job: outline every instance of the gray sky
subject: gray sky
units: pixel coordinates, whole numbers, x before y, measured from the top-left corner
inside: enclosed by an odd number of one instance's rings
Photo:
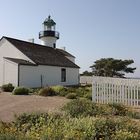
[[[38,34],[42,29],[42,23],[45,19],[50,14],[56,23],[56,30],[60,32],[60,38],[57,42],[57,47],[65,46],[67,51],[71,53],[76,56],[76,62],[81,68],[80,72],[86,70],[90,70],[89,67],[98,59],[102,58],[111,57],[121,59],[133,59],[135,62],[133,66],[137,67],[137,70],[134,75],[128,75],[131,76],[140,77],[140,0],[0,0],[0,37],[7,36],[24,40],[28,40],[30,38],[35,38],[35,43],[40,43],[38,38]]]

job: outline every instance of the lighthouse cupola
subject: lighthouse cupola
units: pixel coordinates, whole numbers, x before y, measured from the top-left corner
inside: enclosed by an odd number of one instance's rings
[[[55,28],[56,24],[53,20],[53,18],[52,20],[50,14],[47,19],[43,22],[43,28],[44,30],[39,32],[39,39],[41,39],[41,44],[47,46],[55,48],[56,46],[56,40],[59,39],[59,32],[55,31]]]

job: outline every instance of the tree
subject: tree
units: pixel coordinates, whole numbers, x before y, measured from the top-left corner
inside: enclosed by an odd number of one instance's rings
[[[79,75],[84,76],[92,76],[93,74],[94,73],[87,71],[85,71],[81,74]]]
[[[132,60],[125,60],[110,58],[101,58],[100,60],[96,60],[92,66],[89,67],[92,69],[93,75],[98,76],[114,77],[124,77],[125,73],[134,73],[134,71],[136,68],[129,67],[127,66],[131,64],[135,62]]]

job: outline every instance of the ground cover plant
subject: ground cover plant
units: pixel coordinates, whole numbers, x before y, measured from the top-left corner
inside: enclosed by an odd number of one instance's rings
[[[76,140],[118,140],[140,140],[140,112],[133,111],[129,108],[121,104],[116,104],[114,103],[105,105],[101,104],[94,103],[90,100],[91,98],[91,86],[68,87],[58,86],[49,87],[40,89],[31,90],[28,90],[32,92],[36,91],[38,95],[45,96],[51,96],[55,95],[69,97],[67,98],[73,99],[62,107],[59,113],[40,113],[24,114],[17,116],[13,122],[9,123],[0,122],[0,140]]]
[[[91,85],[83,86],[74,86],[68,87],[57,85],[55,86],[46,87],[42,88],[30,89],[30,94],[38,95],[43,96],[61,96],[65,97],[69,99],[71,99],[82,98],[80,97],[85,98],[91,100],[92,100],[92,89]]]
[[[85,98],[89,100],[92,100],[92,89],[91,85],[81,86],[77,86],[67,87],[58,85],[56,86],[49,86],[42,88],[28,88],[30,89],[23,87],[16,87],[12,92],[13,95],[33,95],[46,96],[44,97],[51,96],[62,96],[67,98],[70,99]]]
[[[94,103],[84,98],[80,99],[76,99],[72,100],[62,107],[63,112],[53,113],[42,113],[24,114],[17,116],[14,122],[8,123],[0,122],[0,139],[3,140],[59,140],[97,140],[140,140],[140,122],[139,118],[135,119],[130,114],[131,110],[128,108],[120,104],[116,104],[102,105]]]
[[[69,96],[71,100],[72,99],[83,97],[91,100],[92,98],[92,89],[91,85],[86,85],[88,86],[77,86],[73,87],[75,86],[71,87],[57,86],[50,87],[58,94],[56,95],[68,97],[69,99]],[[73,98],[72,97],[73,95]]]

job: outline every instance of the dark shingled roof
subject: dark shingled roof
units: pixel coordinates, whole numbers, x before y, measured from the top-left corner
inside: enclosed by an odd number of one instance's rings
[[[15,58],[3,57],[8,60],[9,60],[18,64],[25,65],[32,65],[36,66],[36,64],[34,64],[26,60]]]
[[[57,50],[61,52],[66,56],[75,58],[76,57],[72,55],[66,51],[62,49],[58,49],[57,47]]]
[[[64,67],[79,68],[79,66],[78,66],[67,58],[65,57],[64,53],[63,53],[57,49],[50,47],[45,46],[37,44],[24,41],[20,40],[7,37],[2,37],[6,39],[11,43],[19,50],[32,60],[34,62],[38,65],[44,65],[59,66]]]

